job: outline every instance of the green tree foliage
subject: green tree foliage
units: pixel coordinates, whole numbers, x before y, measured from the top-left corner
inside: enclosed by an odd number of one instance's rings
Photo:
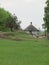
[[[17,16],[14,15],[16,14],[12,15],[11,15],[7,18],[6,27],[10,28],[11,31],[14,31],[16,29],[20,29],[20,20],[19,22]]]
[[[0,8],[0,30],[3,31],[7,30],[6,26],[5,28],[5,24],[7,21],[7,17],[8,19],[9,15],[12,15],[7,11],[6,11],[2,8]]]
[[[45,27],[47,29],[47,33],[49,33],[49,0],[47,0],[46,3],[47,4],[44,10],[45,14],[44,15],[44,19],[43,17],[44,21]]]
[[[12,29],[15,29],[17,17],[15,18],[13,15],[9,15],[8,19],[7,17],[6,27],[10,28],[11,31],[15,31]]]
[[[7,11],[2,8],[0,8],[0,29],[1,31],[5,31],[9,30],[14,31],[16,29],[20,29],[20,22],[18,22],[18,20],[17,16],[13,15]]]

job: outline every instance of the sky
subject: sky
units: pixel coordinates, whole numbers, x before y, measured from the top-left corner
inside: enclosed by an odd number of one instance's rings
[[[30,24],[31,21],[32,23],[38,30],[39,28],[42,29],[42,25],[44,21],[43,22],[44,13],[45,1],[47,0],[0,0],[0,7],[1,7],[13,14],[15,13],[15,14],[18,18],[18,19],[22,21],[21,24],[21,28],[24,29]]]

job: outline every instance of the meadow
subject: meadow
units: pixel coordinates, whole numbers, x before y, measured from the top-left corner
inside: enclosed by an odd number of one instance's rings
[[[30,39],[25,40],[17,41],[5,39],[1,39],[0,37],[0,65],[49,65],[49,41],[46,39],[34,39],[28,40]]]

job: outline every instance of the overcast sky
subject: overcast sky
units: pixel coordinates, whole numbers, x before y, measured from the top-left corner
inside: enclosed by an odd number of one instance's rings
[[[0,0],[0,7],[3,7],[4,8],[13,14],[15,13],[18,18],[18,19],[22,21],[21,26],[23,29],[27,27],[30,23],[31,21],[32,23],[35,27],[39,29],[40,28],[42,27],[43,19],[44,12],[45,2],[47,0]]]

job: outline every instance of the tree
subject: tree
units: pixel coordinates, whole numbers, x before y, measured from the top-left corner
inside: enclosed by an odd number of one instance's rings
[[[44,10],[45,14],[44,15],[44,19],[43,17],[44,21],[44,24],[47,31],[47,36],[49,39],[49,0],[47,0],[46,3],[47,4]]]
[[[16,23],[17,16],[16,19],[13,15],[9,15],[8,19],[7,17],[6,27],[10,28],[11,31],[15,31],[12,29],[15,29]]]
[[[20,24],[16,15],[15,17],[15,14],[13,15],[7,11],[2,8],[0,8],[0,29],[1,31],[5,31],[11,29],[9,30],[14,31],[14,29],[19,29],[20,28]]]
[[[20,29],[20,22],[18,20],[17,16],[14,15],[16,14],[12,15],[7,18],[6,27],[10,28],[11,31],[14,31],[16,29]]]
[[[42,24],[42,28],[44,29],[45,37],[47,34],[47,27],[46,29],[45,24]]]
[[[16,21],[16,29],[19,30],[22,28],[20,26],[21,22],[19,19],[17,23]]]
[[[2,31],[6,31],[4,30],[8,28],[5,27],[5,22],[6,24],[7,18],[10,16],[8,15],[12,15],[10,13],[2,8],[0,8],[0,30]]]

